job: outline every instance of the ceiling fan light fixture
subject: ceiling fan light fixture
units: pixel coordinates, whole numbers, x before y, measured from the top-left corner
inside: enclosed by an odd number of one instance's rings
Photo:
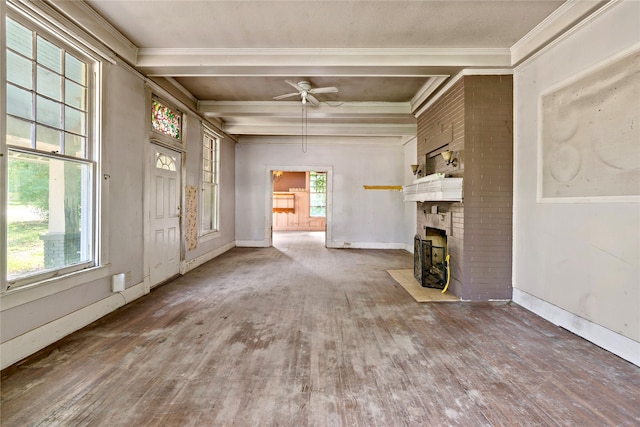
[[[298,92],[290,93],[273,97],[274,100],[279,100],[298,95],[300,96],[303,105],[310,104],[315,107],[320,106],[320,101],[312,94],[337,93],[339,90],[335,87],[328,87],[312,88],[311,83],[305,80],[296,83],[289,80],[285,80],[285,83],[295,88]]]

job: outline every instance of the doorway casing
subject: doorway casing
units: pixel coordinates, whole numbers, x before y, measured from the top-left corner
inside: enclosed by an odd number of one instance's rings
[[[327,176],[326,211],[325,244],[326,247],[332,247],[332,206],[333,184],[333,166],[297,166],[275,165],[267,165],[265,168],[265,224],[264,237],[265,247],[272,247],[273,207],[273,171],[294,172],[305,172],[309,171],[316,172],[325,172]]]

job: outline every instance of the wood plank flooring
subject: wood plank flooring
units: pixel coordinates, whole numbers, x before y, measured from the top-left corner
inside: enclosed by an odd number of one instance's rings
[[[275,236],[275,248],[234,249],[46,349],[39,355],[1,373],[1,426],[493,426],[631,426],[640,424],[640,369],[511,303],[418,303],[384,270],[411,268],[412,256],[401,250],[330,250],[322,247],[322,234],[298,232]]]

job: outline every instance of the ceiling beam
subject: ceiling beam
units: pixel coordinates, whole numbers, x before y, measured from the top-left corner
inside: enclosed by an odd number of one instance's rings
[[[436,48],[356,49],[284,49],[278,48],[246,49],[214,49],[192,48],[183,49],[161,48],[138,49],[136,66],[147,75],[158,76],[168,75],[177,77],[196,76],[226,76],[251,75],[256,76],[301,75],[318,76],[322,75],[345,76],[430,76],[435,74],[447,74],[446,69],[453,67],[503,67],[511,65],[511,53],[509,49],[497,48],[444,49]],[[438,73],[441,68],[444,72]]]
[[[297,118],[301,116],[301,110],[302,106],[300,101],[205,101],[198,101],[197,111],[207,117],[292,117]],[[408,117],[413,118],[410,102],[343,102],[331,103],[323,102],[317,107],[307,107],[306,111],[309,118],[328,118],[335,117],[360,119],[369,117],[376,118],[391,118]]]
[[[304,134],[311,136],[387,136],[391,137],[410,136],[415,136],[417,129],[417,124],[392,124],[388,123],[376,124],[346,123],[310,123],[307,124]],[[261,123],[246,122],[237,124],[231,123],[225,123],[223,130],[229,134],[244,135],[278,135],[301,136],[303,133],[302,122],[296,122],[292,121],[288,123],[277,122]]]

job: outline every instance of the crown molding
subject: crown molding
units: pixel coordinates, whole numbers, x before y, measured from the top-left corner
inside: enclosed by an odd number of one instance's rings
[[[411,100],[410,103],[412,112],[414,112],[428,97],[434,93],[437,89],[450,75],[442,75],[440,76],[433,76],[422,86]]]
[[[46,0],[50,5],[82,29],[90,34],[115,53],[130,64],[134,64],[137,56],[137,47],[111,24],[100,15],[86,3],[82,1],[54,0]]]
[[[598,9],[618,2],[618,0],[609,1],[603,0],[568,0],[524,36],[511,47],[511,65],[515,67],[532,55],[550,43],[555,39]]]
[[[424,113],[427,110],[444,94],[458,81],[465,76],[480,75],[511,75],[515,72],[510,68],[503,68],[501,69],[464,69],[462,70],[448,81],[445,85],[440,87],[436,94],[425,104],[418,110],[414,112],[414,116],[417,117]]]

